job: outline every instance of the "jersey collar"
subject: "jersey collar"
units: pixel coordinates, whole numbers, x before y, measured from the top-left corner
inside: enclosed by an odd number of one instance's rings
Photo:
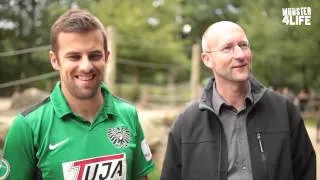
[[[62,82],[58,81],[51,94],[50,93],[50,98],[52,101],[53,106],[56,113],[58,117],[62,119],[65,116],[69,114],[72,114],[72,111],[67,102],[64,95],[63,94],[61,88],[61,83]],[[111,116],[112,118],[112,115],[115,115],[115,111],[113,101],[113,96],[109,91],[106,85],[103,81],[100,86],[104,97],[104,101],[103,106],[101,110],[103,112],[97,112],[99,113],[103,113],[103,114],[106,118]]]
[[[103,81],[101,84],[101,88],[104,98],[104,103],[102,108],[102,113],[104,113],[105,118],[110,117],[112,118],[115,114],[116,115],[115,111],[114,102],[114,98],[112,94],[111,94],[107,88],[106,84]]]

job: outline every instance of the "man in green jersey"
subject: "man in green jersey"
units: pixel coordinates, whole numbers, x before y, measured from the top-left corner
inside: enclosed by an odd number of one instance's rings
[[[49,97],[42,102],[30,108],[17,116],[6,137],[4,149],[4,158],[9,165],[6,169],[10,169],[7,179],[14,180],[30,179],[75,180],[118,179],[116,180],[148,179],[146,175],[154,169],[154,164],[150,150],[144,138],[135,107],[112,95],[103,82],[106,64],[109,53],[107,49],[107,39],[101,23],[95,16],[84,10],[69,10],[56,21],[51,28],[51,37],[52,49],[49,53],[52,67],[60,73],[60,80],[56,85]]]

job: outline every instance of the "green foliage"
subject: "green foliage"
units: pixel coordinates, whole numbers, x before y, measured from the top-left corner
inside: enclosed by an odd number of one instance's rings
[[[0,6],[0,20],[9,24],[12,24],[12,27],[7,25],[0,27],[0,52],[17,52],[17,50],[33,48],[41,46],[48,45],[50,40],[50,26],[55,18],[62,12],[62,8],[60,8],[57,0],[50,1],[23,0],[25,1],[1,1]],[[0,57],[0,83],[3,83],[37,75],[51,71],[50,63],[48,63],[48,49],[45,49],[40,52],[17,54],[13,53],[13,55]],[[9,91],[14,89],[14,87],[1,91],[6,95]],[[35,86],[40,83],[36,83],[32,84],[27,84],[20,87]]]
[[[297,90],[301,88],[313,88],[320,91],[320,77],[318,71],[320,64],[319,58],[320,38],[318,34],[320,26],[319,3],[315,0],[302,1],[298,0],[284,1],[273,0],[269,1],[261,0],[254,1],[244,0],[213,1],[209,0],[167,0],[163,1],[151,0],[142,0],[138,1],[130,0],[109,0],[105,1],[75,0],[66,1],[62,0],[26,0],[22,1],[0,1],[0,24],[4,21],[11,22],[14,26],[10,28],[0,28],[0,52],[31,48],[50,44],[50,28],[55,19],[73,5],[88,9],[100,18],[106,26],[112,25],[116,29],[117,52],[117,58],[138,61],[142,63],[152,63],[153,67],[146,67],[131,65],[127,63],[118,63],[117,76],[117,82],[144,82],[156,84],[165,84],[170,80],[175,82],[188,81],[190,75],[191,43],[199,42],[204,31],[210,24],[222,20],[236,21],[245,28],[254,54],[253,69],[255,75],[267,85],[276,87],[281,86],[288,86]],[[52,70],[48,58],[48,49],[40,52],[11,56],[0,56],[0,83],[7,82],[48,72]],[[309,5],[312,9],[311,26],[287,26],[282,23],[282,8],[289,7],[301,7]],[[212,73],[202,66],[202,77],[211,76]],[[191,27],[191,32],[183,34],[182,29],[188,23]],[[165,64],[165,67],[161,67],[154,64]]]
[[[237,6],[239,5],[239,1],[232,1],[234,0],[226,1],[199,0],[196,1],[192,0],[181,0],[181,14],[183,18],[182,25],[186,24],[190,24],[193,30],[187,35],[183,35],[187,38],[189,38],[193,41],[191,43],[200,42],[202,35],[209,25],[210,26],[212,23],[223,20],[227,20],[236,21],[237,19]]]
[[[155,170],[149,174],[148,177],[150,180],[159,180],[160,179],[160,175],[161,175],[160,171],[156,170]]]
[[[316,128],[317,123],[320,121],[320,120],[312,119],[305,119],[304,122],[307,127],[311,127]]]
[[[288,86],[297,90],[303,88],[314,88],[319,90],[319,79],[317,73],[320,63],[319,59],[320,38],[316,35],[319,31],[320,25],[319,13],[315,10],[319,8],[319,4],[314,1],[303,1],[293,0],[288,2],[284,1],[269,1],[259,0],[257,1],[244,1],[246,6],[241,7],[239,22],[245,29],[252,46],[252,50],[254,54],[253,69],[256,76],[268,85],[277,87],[282,86]],[[282,8],[291,7],[304,7],[309,5],[312,9],[312,18],[310,26],[303,25],[299,26],[287,26],[282,21]]]
[[[117,55],[118,59],[125,59],[162,64],[170,64],[173,66],[179,66],[188,63],[183,49],[184,42],[177,37],[177,32],[179,31],[179,27],[175,22],[175,12],[177,5],[177,0],[165,1],[165,4],[159,7],[153,7],[151,0],[135,1],[126,1],[110,0],[108,1],[98,1],[91,3],[90,10],[96,14],[103,22],[107,26],[111,25],[116,28],[117,50]],[[150,70],[144,67],[133,67],[127,64],[119,64],[120,80],[124,80],[128,78],[129,74],[136,74],[139,82],[143,76],[145,81],[152,82],[155,77],[160,75],[152,72],[155,70],[160,73],[167,73],[164,71],[160,72],[158,68]]]
[[[131,84],[117,84],[117,89],[116,87],[115,93],[116,95],[131,102],[136,102],[138,101],[140,97],[139,98],[140,93],[139,86],[138,88],[134,86]]]

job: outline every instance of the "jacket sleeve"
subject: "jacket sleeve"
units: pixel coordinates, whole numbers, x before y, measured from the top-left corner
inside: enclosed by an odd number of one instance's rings
[[[161,175],[161,180],[181,180],[181,140],[180,133],[176,133],[176,125],[177,124],[173,125],[168,135],[168,138],[167,147],[164,159]]]
[[[11,126],[6,136],[4,148],[4,158],[9,164],[10,167],[9,176],[5,179],[10,180],[18,180],[22,179],[29,180],[33,179],[35,174],[36,161],[35,150],[33,140],[33,135],[31,127],[27,124],[23,116],[19,115],[15,120]]]
[[[292,112],[291,138],[292,140],[292,164],[294,179],[297,180],[316,180],[316,157],[314,149],[312,145],[306,129],[304,123],[303,119],[294,106],[294,105],[290,104]]]

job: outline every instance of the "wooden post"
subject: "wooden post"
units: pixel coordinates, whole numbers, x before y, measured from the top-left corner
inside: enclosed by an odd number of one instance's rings
[[[177,72],[176,68],[171,68],[167,70],[169,71],[168,74],[167,91],[167,92],[169,99],[168,101],[170,105],[175,105],[177,104],[176,89],[175,83],[175,79]]]
[[[115,93],[116,70],[116,37],[116,33],[114,28],[110,26],[109,26],[107,27],[106,28],[107,39],[108,45],[108,49],[110,53],[107,62],[106,67],[104,80],[106,83],[108,87],[108,88],[111,92]]]
[[[51,83],[50,79],[46,79],[48,80],[45,80],[45,91],[47,92],[51,92],[52,88],[52,81]]]
[[[191,86],[191,100],[195,100],[198,98],[199,90],[199,85],[200,77],[199,73],[200,69],[200,45],[198,44],[194,44],[192,47],[192,57],[191,74],[190,84]]]

